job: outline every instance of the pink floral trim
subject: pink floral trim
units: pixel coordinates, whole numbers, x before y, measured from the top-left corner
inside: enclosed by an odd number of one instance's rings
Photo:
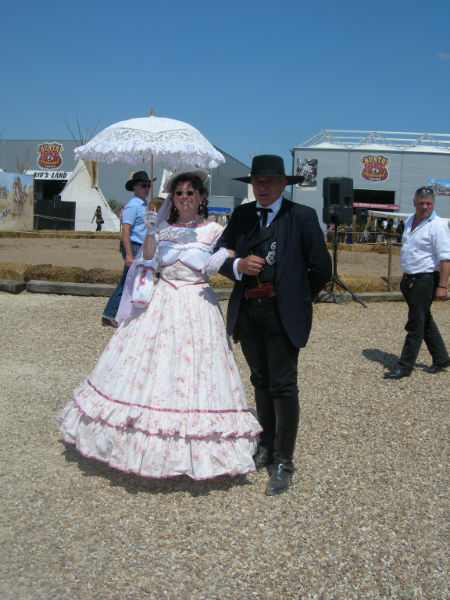
[[[218,433],[213,433],[202,435],[196,435],[184,436],[175,431],[171,431],[170,433],[165,433],[160,431],[156,432],[152,432],[144,428],[127,423],[127,424],[121,426],[112,424],[106,419],[100,416],[94,419],[82,408],[76,398],[74,396],[73,401],[79,411],[93,422],[100,422],[113,429],[124,431],[128,429],[134,431],[143,433],[150,437],[151,436],[156,436],[181,439],[193,440],[220,439],[250,439],[254,438],[262,432],[262,428],[253,433],[249,430],[240,435],[235,434],[232,432],[225,436]]]
[[[194,240],[190,240],[185,242],[182,242],[170,239],[164,239],[164,238],[160,240],[160,244],[168,244],[180,246],[191,245],[195,244],[197,245],[210,246],[214,243],[216,238],[214,238],[213,242],[207,241]]]
[[[173,288],[175,289],[179,289],[187,286],[198,285],[205,284],[203,285],[208,285],[208,282],[203,280],[192,282],[187,282],[180,285],[175,285],[169,280],[165,278],[164,278],[161,274],[160,279],[161,280],[168,284]]]
[[[197,223],[189,225],[176,223],[173,223],[167,224],[171,227],[177,227],[192,228],[196,228],[205,226],[213,222],[211,218],[201,223]]]
[[[115,465],[110,461],[83,452],[77,447],[75,442],[64,440],[64,442],[75,446],[78,452],[83,456],[90,459],[94,459],[105,464],[107,464],[111,467],[124,473],[132,474],[151,479],[167,479],[184,475],[196,481],[200,481],[217,478],[223,476],[228,476],[232,477],[243,476],[256,471],[255,467],[244,472],[236,473],[226,472],[213,475],[209,477],[193,477],[190,475],[182,473],[177,474],[160,476],[144,474],[138,471],[131,469],[124,469]],[[60,429],[60,433],[64,434]]]
[[[103,393],[87,378],[87,384],[99,395],[109,401],[120,404],[128,406],[143,408],[155,411],[163,412],[188,413],[221,413],[219,414],[228,413],[246,413],[250,412],[249,409],[233,409],[217,410],[195,409],[184,410],[154,407],[147,405],[143,405],[135,403],[129,403],[121,400],[115,399]]]

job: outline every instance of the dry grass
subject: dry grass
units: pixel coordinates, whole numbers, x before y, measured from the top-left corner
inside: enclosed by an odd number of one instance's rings
[[[50,264],[32,265],[25,263],[0,263],[0,279],[27,282],[31,280],[37,280],[82,283],[102,283],[116,285],[121,277],[122,270],[107,270],[100,268],[94,268],[89,270],[78,267],[61,267]],[[355,293],[370,292],[380,292],[387,291],[387,280],[383,277],[361,275],[339,274],[342,282]],[[228,289],[232,287],[232,282],[227,278],[219,274],[211,276],[210,284],[215,289]],[[391,291],[399,291],[400,277],[392,277],[391,282]]]
[[[96,238],[105,239],[120,239],[121,235],[119,232],[115,232],[103,231],[105,232],[81,231],[53,230],[41,230],[37,231],[0,231],[0,238],[47,238],[54,239],[58,238],[75,239],[92,239]]]
[[[116,285],[121,277],[122,270],[108,270],[97,268],[87,270],[80,267],[61,267],[48,264],[36,265],[32,265],[25,263],[0,263],[0,279],[27,282],[31,280],[54,281],[80,283],[102,283]]]
[[[350,252],[366,253],[389,254],[389,246],[393,255],[399,255],[401,250],[401,245],[397,245],[371,244],[362,244],[355,243],[351,244],[339,244],[338,250],[344,250]],[[326,243],[328,249],[333,252],[333,244],[329,242]]]

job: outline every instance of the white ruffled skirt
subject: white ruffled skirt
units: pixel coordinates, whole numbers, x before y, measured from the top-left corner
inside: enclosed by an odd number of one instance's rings
[[[109,341],[90,376],[75,389],[72,399],[58,416],[64,441],[75,445],[81,454],[105,462],[116,469],[148,477],[162,478],[185,474],[195,479],[204,479],[224,475],[244,474],[254,470],[253,457],[261,428],[247,406],[241,381],[216,297],[208,284],[183,286],[178,289],[161,279],[157,284],[150,306],[137,317],[123,323]]]

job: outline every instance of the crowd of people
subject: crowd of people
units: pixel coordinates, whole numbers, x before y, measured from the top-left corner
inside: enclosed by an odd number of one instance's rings
[[[195,168],[177,172],[166,183],[167,198],[147,200],[152,182],[145,171],[134,173],[124,186],[134,195],[123,209],[121,250],[124,260],[123,274],[104,310],[101,323],[114,327],[114,333],[90,375],[74,390],[73,397],[58,417],[64,442],[75,444],[80,453],[126,472],[156,478],[186,475],[195,479],[240,475],[265,468],[268,474],[265,495],[274,496],[288,491],[295,471],[294,454],[300,411],[297,382],[299,351],[306,346],[312,325],[312,302],[331,277],[331,260],[316,213],[311,207],[293,203],[282,196],[286,186],[303,181],[303,176],[287,176],[282,158],[274,155],[254,156],[249,176],[236,179],[252,184],[256,201],[238,206],[224,225],[210,216],[208,209],[207,172]],[[404,225],[402,257],[402,289],[409,308],[406,342],[398,365],[384,376],[392,380],[410,375],[423,339],[434,359],[429,373],[438,373],[450,365],[448,352],[430,313],[431,302],[445,298],[450,266],[450,239],[448,229],[436,216],[431,188],[420,188],[414,197],[415,215]],[[239,343],[250,370],[257,416],[248,407],[240,375],[234,359],[230,338]],[[209,285],[209,276],[219,272],[233,282],[225,326],[217,298]]]

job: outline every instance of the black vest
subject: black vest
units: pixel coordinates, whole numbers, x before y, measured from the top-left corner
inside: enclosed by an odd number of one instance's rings
[[[249,254],[253,254],[265,259],[265,264],[258,277],[250,276],[246,276],[246,287],[249,288],[265,283],[275,284],[276,266],[276,245],[278,229],[278,222],[276,217],[269,226],[264,228],[257,227],[250,236],[249,241]]]

